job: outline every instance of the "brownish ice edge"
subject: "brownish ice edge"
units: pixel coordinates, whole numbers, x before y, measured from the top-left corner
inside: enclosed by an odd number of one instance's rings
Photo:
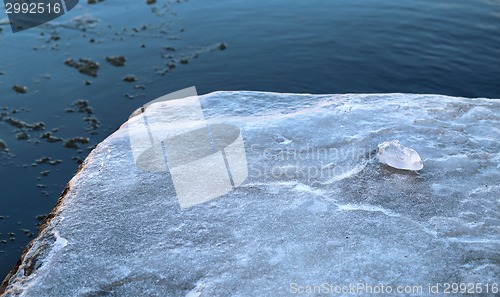
[[[7,275],[0,286],[0,296],[2,296],[5,292],[10,280],[18,271],[23,262],[23,261],[35,242],[40,239],[40,238],[44,233],[43,231],[47,228],[52,220],[60,211],[60,209],[70,189],[70,181],[68,183],[58,199],[53,209],[38,228],[39,233],[36,238],[29,242],[17,262],[11,270]],[[83,162],[78,168],[75,173],[76,176],[85,166],[86,162]]]
[[[38,229],[39,232],[36,238],[29,242],[17,262],[11,270],[7,275],[3,281],[0,286],[0,297],[5,293],[10,280],[19,270],[20,266],[22,265],[23,261],[35,242],[40,239],[51,222],[61,210],[61,207],[64,203],[66,197],[71,188],[71,180],[66,184],[65,188],[59,197],[53,209],[43,221]],[[92,155],[96,151],[97,145],[89,154],[82,164],[76,169],[74,176],[78,175],[85,167],[87,163],[88,157]],[[127,122],[119,126],[115,129],[115,133],[125,126]],[[112,133],[109,137],[114,134]]]

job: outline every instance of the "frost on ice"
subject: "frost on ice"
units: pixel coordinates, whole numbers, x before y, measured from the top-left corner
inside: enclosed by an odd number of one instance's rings
[[[380,162],[394,168],[406,170],[419,170],[423,168],[423,163],[418,153],[414,150],[406,147],[400,144],[401,143],[397,140],[390,141],[384,142],[378,145],[378,153],[377,155]]]

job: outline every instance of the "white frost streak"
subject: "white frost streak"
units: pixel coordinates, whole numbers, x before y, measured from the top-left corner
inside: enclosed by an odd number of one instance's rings
[[[339,209],[347,211],[358,210],[374,212],[381,212],[386,215],[388,216],[399,217],[399,214],[393,212],[387,209],[380,207],[372,205],[349,204],[348,204],[343,204],[345,205],[338,205]]]
[[[321,182],[322,185],[325,185],[333,183],[344,179],[355,175],[362,171],[366,166],[368,163],[369,162],[365,162],[361,164],[359,164],[357,165],[350,170],[343,173],[335,176],[325,182]]]

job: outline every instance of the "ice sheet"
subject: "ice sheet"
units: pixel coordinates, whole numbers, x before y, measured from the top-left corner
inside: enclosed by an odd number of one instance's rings
[[[437,296],[428,291],[428,285],[451,283],[499,283],[500,267],[500,144],[500,100],[472,99],[430,95],[384,94],[309,95],[250,92],[218,92],[201,96],[201,107],[208,124],[229,124],[240,128],[248,164],[248,177],[241,185],[225,195],[188,208],[180,208],[169,172],[148,172],[135,166],[128,130],[134,123],[127,123],[98,146],[85,161],[82,170],[74,177],[48,225],[24,255],[16,273],[9,279],[6,296],[290,296],[297,287],[328,285],[339,286],[362,283],[373,286],[422,286],[421,296]],[[376,161],[377,144],[395,138],[420,153],[425,167],[417,172],[392,169]],[[162,121],[162,104],[149,105],[148,122]]]

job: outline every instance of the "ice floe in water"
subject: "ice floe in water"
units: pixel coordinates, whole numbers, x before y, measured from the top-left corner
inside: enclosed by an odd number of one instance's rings
[[[372,286],[373,290],[390,287],[395,297],[397,287],[422,286],[422,290],[408,296],[442,296],[445,284],[474,284],[474,290],[492,290],[492,283],[498,288],[500,273],[500,142],[500,100],[405,94],[357,94],[335,95],[285,94],[254,92],[217,92],[201,96],[192,118],[205,120],[213,141],[201,141],[198,133],[183,131],[193,126],[172,124],[172,119],[179,119],[180,105],[174,106],[174,102],[159,102],[146,106],[143,117],[135,116],[95,148],[72,181],[46,226],[19,261],[19,265],[5,284],[6,296],[283,296],[299,295],[297,287],[326,285],[320,293],[307,295],[341,295],[370,296],[374,294],[361,289],[353,294],[329,291],[330,286]],[[416,149],[425,160],[425,169],[418,174],[392,173],[375,161],[377,145],[396,138],[406,146]],[[176,182],[176,170],[187,166],[197,171],[177,170],[191,179],[183,184],[201,192],[205,184],[226,173],[231,189],[226,194],[183,207]],[[393,141],[381,145],[380,158],[389,165],[412,170],[421,168],[420,159]],[[136,152],[148,151],[147,147],[134,150],[136,144],[149,145],[150,137],[163,143],[151,156],[155,167],[141,166],[152,162],[137,163]],[[215,130],[221,124],[237,126],[243,150],[232,145],[234,137],[227,137],[235,129]],[[202,163],[190,159],[202,144],[211,149],[208,155],[200,154]],[[186,141],[186,146],[173,152],[170,141],[189,140],[195,135],[200,141]],[[243,172],[248,167],[248,177],[239,183],[234,173]],[[428,291],[429,284],[440,284],[438,295]],[[165,136],[159,132],[179,133],[187,138]],[[247,166],[235,159],[239,153]],[[401,152],[404,161],[397,161]]]
[[[423,168],[423,163],[418,153],[414,149],[408,148],[400,144],[399,140],[394,140],[390,141],[384,142],[378,145],[378,153],[377,155],[380,162],[394,168],[406,170],[419,170]]]

